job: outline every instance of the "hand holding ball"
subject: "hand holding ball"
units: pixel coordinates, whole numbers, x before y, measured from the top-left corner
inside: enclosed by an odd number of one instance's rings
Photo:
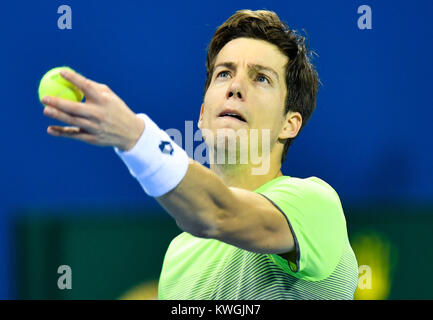
[[[54,136],[76,139],[98,146],[113,146],[123,151],[132,149],[143,133],[145,124],[126,104],[122,99],[118,96],[106,85],[91,80],[65,66],[50,70],[43,77],[39,86],[39,98],[44,106],[43,115],[66,124],[68,126],[56,126],[52,125],[47,128],[47,133]],[[86,103],[81,103],[85,93]]]
[[[50,70],[43,76],[40,82],[38,91],[39,97],[40,102],[44,96],[51,96],[58,97],[69,100],[74,101],[81,102],[84,96],[83,92],[79,89],[73,84],[65,79],[60,75],[60,71],[64,69],[70,71],[74,71],[70,68],[65,66],[63,67],[57,67]]]

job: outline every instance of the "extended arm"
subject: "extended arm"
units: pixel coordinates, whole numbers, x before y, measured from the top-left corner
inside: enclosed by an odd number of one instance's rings
[[[198,237],[211,238],[219,240],[246,250],[261,253],[283,253],[292,251],[294,247],[294,240],[287,222],[282,213],[268,200],[257,193],[235,187],[227,187],[221,179],[212,171],[195,161],[190,160],[187,173],[177,187],[168,193],[156,199],[176,221],[180,228]]]
[[[54,97],[45,97],[42,101],[47,107],[44,111],[45,115],[72,125],[73,127],[50,126],[47,132],[55,136],[75,139],[101,146],[113,146],[120,152],[129,152],[130,148],[138,149],[130,158],[129,166],[133,163],[134,169],[130,171],[140,182],[147,193],[157,199],[183,230],[200,237],[217,239],[240,248],[259,253],[284,253],[294,250],[294,240],[285,217],[274,205],[261,195],[247,190],[229,187],[212,171],[196,162],[188,159],[181,149],[181,157],[173,159],[169,156],[171,149],[161,157],[164,146],[158,138],[160,133],[152,122],[153,128],[145,127],[142,122],[108,86],[94,82],[76,73],[66,72],[61,75],[79,87],[86,95],[86,103],[78,103]],[[163,138],[165,144],[169,138]],[[170,191],[163,193],[164,188]],[[173,183],[167,187],[167,183]]]

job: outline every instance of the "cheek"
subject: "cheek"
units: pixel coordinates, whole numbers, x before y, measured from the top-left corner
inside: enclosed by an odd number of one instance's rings
[[[203,116],[202,123],[203,121],[203,126],[207,125],[213,119],[211,119],[215,114],[218,107],[222,103],[224,96],[225,95],[221,95],[221,90],[216,89],[213,87],[209,87],[204,97],[203,104],[204,102],[203,112]]]
[[[205,102],[212,104],[224,98],[226,90],[225,86],[220,85],[214,86],[216,85],[210,85],[208,89],[204,98]]]
[[[202,118],[201,123],[201,129],[208,128],[211,126],[213,111],[212,106],[208,103],[204,102]]]
[[[257,112],[254,118],[252,124],[251,122],[253,128],[257,128],[259,130],[269,130],[269,134],[272,141],[275,141],[280,133],[280,131],[282,128],[283,120],[283,116],[281,115],[280,108],[277,110],[277,105],[274,105],[272,109],[269,105],[264,105],[266,106],[262,106],[261,110]],[[261,111],[265,109],[267,111]]]

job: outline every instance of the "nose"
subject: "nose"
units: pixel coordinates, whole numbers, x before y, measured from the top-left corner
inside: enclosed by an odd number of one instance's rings
[[[233,97],[231,96],[235,96],[241,100],[242,100],[242,92],[241,94],[240,90],[230,90],[228,94],[228,98]]]
[[[236,76],[238,77],[234,78],[227,91],[226,98],[229,99],[233,97],[242,101],[244,100],[246,96],[246,92],[244,83],[240,76]]]

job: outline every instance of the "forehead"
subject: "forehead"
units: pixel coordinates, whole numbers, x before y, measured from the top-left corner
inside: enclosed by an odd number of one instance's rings
[[[278,48],[277,46],[266,41],[262,40],[247,38],[238,38],[228,42],[220,51],[216,57],[215,64],[226,62],[232,62],[238,64],[257,64],[272,68],[280,74],[283,74],[284,68],[288,61],[288,57],[283,54]]]

